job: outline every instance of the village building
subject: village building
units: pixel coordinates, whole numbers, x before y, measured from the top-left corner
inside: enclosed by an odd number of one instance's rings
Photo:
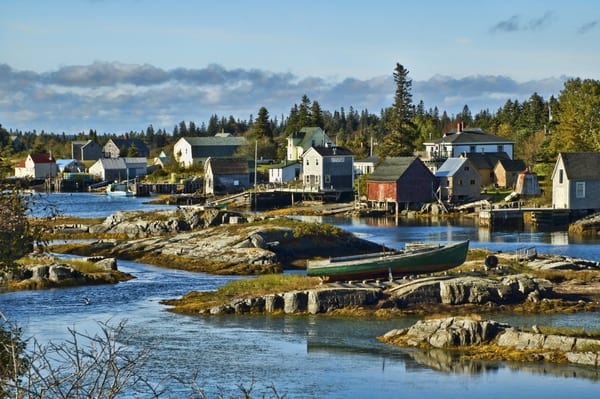
[[[33,153],[35,154],[30,154],[24,159],[17,163],[15,167],[15,177],[21,178],[44,179],[50,177],[56,177],[58,170],[55,159],[52,156],[52,154],[44,153]]]
[[[448,158],[453,158],[474,153],[506,153],[509,159],[513,159],[514,149],[514,141],[488,133],[478,128],[464,128],[463,123],[458,123],[456,130],[445,133],[442,137],[435,140],[428,141],[424,143],[425,151],[423,159],[434,173],[439,166]]]
[[[551,177],[552,181],[552,204],[553,208],[561,209],[580,210],[596,210],[600,209],[600,161],[600,153],[596,152],[564,152],[559,154]]]
[[[302,171],[303,187],[305,191],[329,191],[346,192],[353,191],[353,153],[349,150],[343,147],[337,147],[333,146],[325,147],[320,146],[318,147],[312,147],[305,151],[302,157]]]
[[[536,172],[534,173],[528,169],[527,169],[519,173],[515,187],[514,192],[521,197],[532,197],[541,195],[542,191],[539,185]]]
[[[96,142],[91,140],[85,141],[71,141],[71,158],[80,161],[94,161],[100,159],[103,155],[103,150],[101,146]]]
[[[242,192],[250,187],[250,173],[248,160],[240,158],[214,158],[210,157],[205,161],[204,168],[204,191],[206,195],[221,195]]]
[[[120,158],[101,158],[89,168],[89,173],[104,181],[119,181],[128,180],[147,175],[147,159],[142,157],[122,157]]]
[[[373,173],[374,170],[378,162],[378,155],[374,155],[359,160],[355,160],[354,165],[354,169],[355,179],[362,175],[367,175]]]
[[[468,201],[480,200],[481,192],[480,175],[472,163],[466,158],[458,158],[448,158],[437,171],[435,175],[439,182],[439,198],[450,203],[458,203]]]
[[[505,152],[495,153],[491,152],[489,153],[469,153],[463,154],[460,156],[469,159],[477,170],[480,176],[480,183],[482,187],[486,187],[496,185],[496,177],[494,171],[495,167],[500,160],[510,160],[510,157]]]
[[[301,175],[302,165],[300,162],[294,161],[284,161],[284,162],[277,164],[272,165],[269,169],[269,183],[282,185],[282,184],[299,179],[300,175]]]
[[[300,160],[305,152],[312,147],[329,147],[333,146],[333,142],[330,137],[326,135],[325,131],[319,127],[303,127],[300,131],[290,134],[287,138],[287,155],[286,160],[291,161]]]
[[[496,186],[500,188],[514,188],[516,184],[519,174],[527,169],[526,163],[522,160],[512,160],[502,159],[497,161],[493,171],[495,180]]]
[[[82,162],[76,159],[57,159],[56,162],[57,168],[59,173],[80,173],[85,172],[86,167]]]
[[[371,208],[388,209],[395,208],[396,214],[401,206],[406,209],[419,208],[424,204],[433,200],[439,185],[438,180],[428,167],[417,157],[388,157],[381,161],[367,180],[367,200]]]
[[[214,159],[217,158],[233,158],[239,148],[246,144],[246,139],[243,137],[239,137],[224,133],[213,136],[205,137],[181,137],[174,145],[173,152],[174,158],[178,164],[185,168],[189,168],[195,165],[203,165],[209,157]]]
[[[148,158],[150,154],[149,149],[143,141],[139,139],[109,139],[107,143],[103,147],[103,156],[108,158],[131,157],[141,157]]]

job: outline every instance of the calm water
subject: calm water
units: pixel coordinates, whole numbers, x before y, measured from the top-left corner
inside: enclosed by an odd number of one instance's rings
[[[255,397],[269,396],[271,384],[290,398],[419,398],[510,397],[555,398],[576,394],[578,398],[597,398],[600,384],[596,370],[550,365],[514,365],[506,363],[462,363],[445,355],[395,348],[379,343],[375,338],[391,329],[411,325],[416,319],[408,318],[391,320],[335,318],[326,316],[248,316],[190,317],[170,313],[158,302],[164,298],[178,297],[191,290],[211,290],[234,278],[162,269],[133,262],[119,261],[119,268],[136,276],[134,280],[115,285],[0,294],[0,311],[24,328],[25,334],[41,341],[65,339],[68,327],[90,332],[98,331],[98,322],[127,320],[127,328],[134,340],[127,344],[139,348],[150,348],[153,354],[143,373],[158,381],[168,373],[185,378],[197,369],[200,384],[211,399],[221,392],[227,397],[239,393],[237,384],[255,384]],[[364,220],[334,219],[334,223],[381,244],[401,246],[407,241],[452,241],[470,237],[474,245],[509,251],[515,247],[532,245],[553,252],[561,252],[598,260],[597,242],[577,243],[558,233],[483,233],[467,221],[456,228],[441,222],[425,226],[405,224],[399,227]],[[494,315],[494,319],[517,325],[548,324],[600,329],[600,314],[579,314],[552,316],[530,316]],[[104,212],[107,198],[85,194],[74,194],[73,204],[86,204],[81,208],[98,215]],[[185,388],[171,379],[165,383],[171,397],[185,397]],[[146,209],[144,205],[132,201],[126,203],[133,208]],[[82,305],[81,297],[90,297],[92,305]]]

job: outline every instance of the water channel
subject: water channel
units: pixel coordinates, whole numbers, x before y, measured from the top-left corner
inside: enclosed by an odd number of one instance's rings
[[[211,399],[219,394],[240,396],[239,383],[247,386],[254,381],[254,397],[269,397],[271,385],[288,398],[452,398],[477,397],[500,398],[510,397],[555,398],[575,395],[579,398],[596,398],[600,389],[599,374],[593,369],[537,364],[518,365],[507,363],[464,363],[450,357],[391,347],[377,341],[376,337],[394,328],[404,327],[414,323],[415,318],[381,319],[358,319],[324,316],[240,316],[194,317],[174,314],[158,302],[164,298],[178,297],[192,290],[211,290],[234,278],[170,270],[128,261],[119,261],[119,268],[136,276],[134,280],[114,285],[6,293],[0,293],[0,311],[23,328],[26,335],[42,342],[64,340],[69,327],[88,332],[98,331],[98,322],[117,323],[126,319],[126,329],[131,339],[126,343],[136,349],[150,349],[152,354],[144,369],[144,374],[157,381],[168,375],[186,377],[197,371],[199,384]],[[387,245],[400,246],[407,241],[454,241],[469,237],[474,247],[490,247],[495,250],[511,251],[520,246],[536,246],[541,251],[599,260],[598,242],[571,242],[566,234],[547,232],[483,232],[468,220],[454,226],[442,221],[433,221],[427,225],[410,220],[397,227],[381,221],[333,218],[325,220],[371,240]],[[493,319],[517,325],[560,325],[600,329],[600,315],[595,313],[540,316],[493,315]],[[100,217],[106,215],[96,209],[107,205],[103,201],[114,201],[103,196],[75,195],[69,208],[77,216],[90,213]],[[170,397],[185,397],[189,387],[167,378],[164,382]],[[142,200],[126,202],[123,207],[145,209]],[[83,305],[82,297],[90,297],[91,305]]]

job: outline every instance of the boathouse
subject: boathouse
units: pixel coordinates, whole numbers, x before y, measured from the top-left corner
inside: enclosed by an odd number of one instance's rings
[[[564,152],[559,154],[551,177],[552,181],[552,202],[553,208],[559,209],[582,210],[596,210],[600,209],[600,161],[600,153],[596,152]]]

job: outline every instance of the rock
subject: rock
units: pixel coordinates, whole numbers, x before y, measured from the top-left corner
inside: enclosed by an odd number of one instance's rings
[[[292,292],[287,292],[283,295],[284,303],[284,313],[289,314],[307,311],[308,296],[306,292],[296,291]]]
[[[272,313],[283,310],[284,308],[284,299],[282,295],[276,294],[271,294],[273,295],[269,295],[265,296],[265,311],[268,313]]]
[[[310,314],[325,313],[333,310],[356,306],[367,306],[376,304],[382,296],[382,290],[374,288],[361,288],[357,289],[353,288],[322,288],[308,291],[308,300],[307,309]]]
[[[104,270],[109,271],[114,270],[118,270],[117,263],[117,259],[115,258],[104,258],[94,262],[96,266],[97,266]]]
[[[52,265],[49,267],[48,276],[49,280],[56,282],[72,278],[79,277],[80,273],[72,268],[64,265]]]

